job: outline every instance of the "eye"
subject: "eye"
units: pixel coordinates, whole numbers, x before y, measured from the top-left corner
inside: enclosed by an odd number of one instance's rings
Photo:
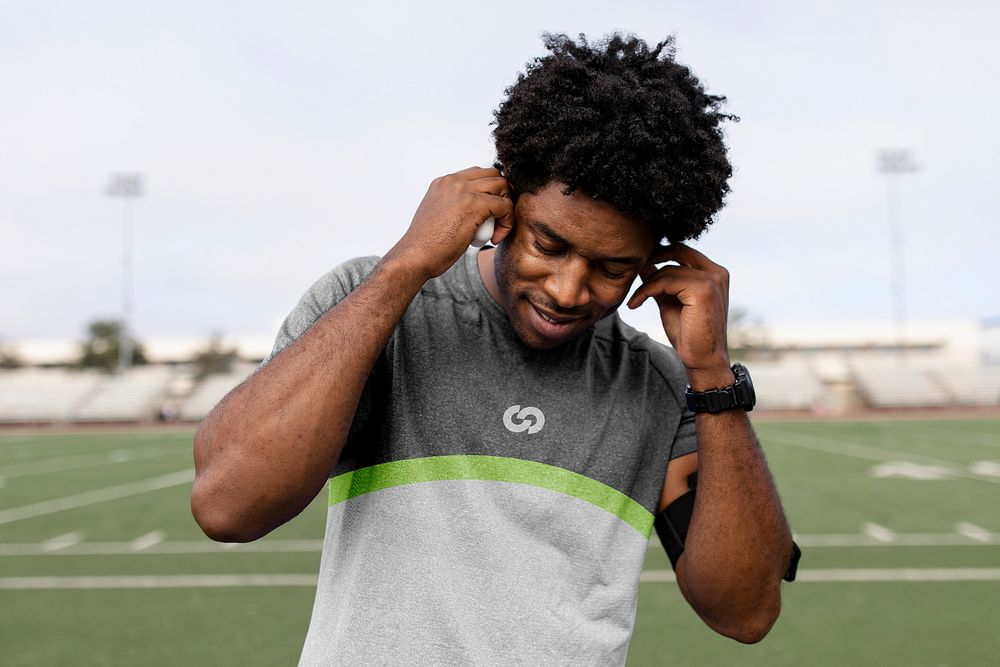
[[[604,275],[609,278],[615,280],[620,279],[626,277],[627,272],[619,272],[611,270],[606,267],[600,269]]]
[[[557,248],[556,249],[548,248],[544,246],[537,241],[535,241],[534,244],[535,248],[544,255],[553,256],[561,254],[562,250]]]

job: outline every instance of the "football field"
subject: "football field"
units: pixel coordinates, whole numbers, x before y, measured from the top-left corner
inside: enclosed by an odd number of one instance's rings
[[[682,600],[659,542],[652,540],[640,588],[637,628],[629,652],[629,665],[913,665],[944,666],[1000,664],[1000,419],[896,419],[863,421],[762,422],[755,424],[773,470],[790,520],[804,553],[797,583],[784,585],[784,612],[769,636],[759,644],[746,647],[711,633]],[[325,493],[298,518],[256,543],[219,546],[203,536],[189,513],[192,432],[138,431],[134,432],[0,433],[0,662],[5,665],[292,665],[298,657],[310,614],[324,526]]]

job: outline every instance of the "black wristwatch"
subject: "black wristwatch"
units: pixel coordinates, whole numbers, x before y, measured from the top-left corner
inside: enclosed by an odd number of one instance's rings
[[[693,391],[689,385],[685,393],[689,410],[696,413],[702,412],[717,413],[728,410],[735,409],[752,410],[756,401],[755,391],[748,371],[741,363],[735,363],[730,367],[736,378],[736,382],[729,386],[706,391]]]

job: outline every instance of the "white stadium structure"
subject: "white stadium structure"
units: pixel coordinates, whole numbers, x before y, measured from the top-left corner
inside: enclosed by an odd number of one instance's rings
[[[770,325],[743,360],[750,367],[758,395],[758,410],[824,415],[849,415],[880,410],[1000,409],[1000,318],[989,320],[910,322],[903,331],[891,324],[838,322],[822,324]],[[191,359],[208,345],[206,337],[153,337],[142,341],[150,363],[115,375],[69,367],[78,354],[79,343],[69,340],[46,339],[7,341],[4,348],[23,363],[22,367],[0,371],[0,424],[69,424],[200,420],[227,392],[249,375],[270,349],[271,338],[258,336],[229,336],[220,341],[223,348],[236,350],[240,359],[228,372],[199,378]]]

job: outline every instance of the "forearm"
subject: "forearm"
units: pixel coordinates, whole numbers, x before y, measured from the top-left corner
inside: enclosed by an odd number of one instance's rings
[[[699,459],[698,483],[694,512],[685,545],[683,576],[686,596],[699,614],[718,631],[744,641],[756,641],[766,633],[780,612],[780,585],[792,548],[791,536],[775,485],[746,413],[738,409],[715,414],[702,413],[697,416]]]
[[[365,382],[389,337],[428,276],[388,254],[361,285],[319,319],[295,341],[230,394],[204,419],[195,437],[196,478],[192,494],[192,511],[207,535],[224,541],[246,541],[258,538],[298,514],[319,492],[337,461],[345,443]]]

